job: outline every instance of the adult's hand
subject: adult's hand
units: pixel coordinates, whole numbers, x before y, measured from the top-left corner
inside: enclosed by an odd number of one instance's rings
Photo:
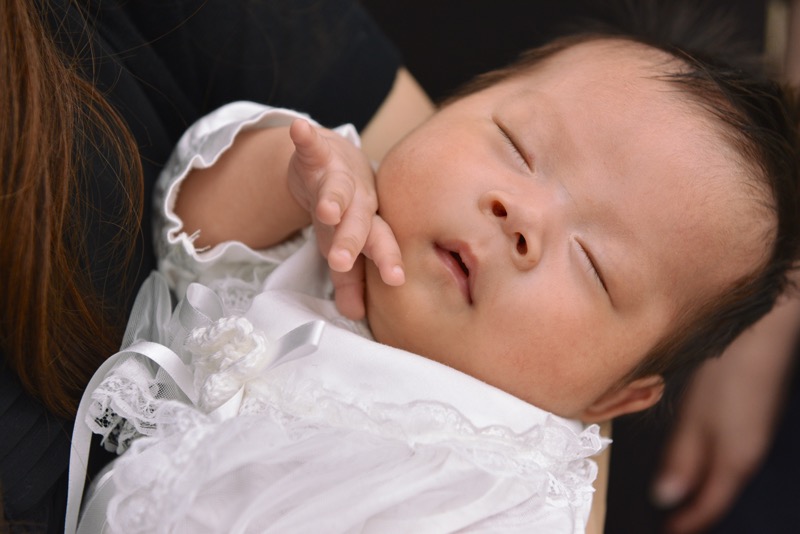
[[[762,320],[740,336],[719,359],[707,362],[694,378],[680,411],[678,421],[667,446],[665,458],[654,488],[656,502],[666,508],[677,507],[668,520],[667,531],[684,534],[698,532],[710,526],[728,510],[763,460],[770,446],[783,401],[800,323],[800,299],[787,298]]]

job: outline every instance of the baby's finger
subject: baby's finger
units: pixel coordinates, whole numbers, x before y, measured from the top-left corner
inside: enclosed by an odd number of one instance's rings
[[[334,287],[334,295],[335,303],[340,312],[346,317],[352,320],[359,320],[363,318],[366,312],[364,300],[365,292],[365,283],[364,260],[364,256],[360,256],[355,262],[352,269],[347,272],[331,272],[331,277]]]
[[[306,120],[299,118],[293,121],[289,130],[290,137],[296,148],[296,157],[298,162],[304,166],[314,170],[325,166],[329,160],[330,156],[330,148],[314,127]]]
[[[321,222],[330,226],[338,225],[341,221],[343,215],[350,205],[355,194],[355,184],[352,177],[346,173],[342,172],[331,172],[324,177],[319,186],[317,193],[317,204],[315,210],[316,218]]]
[[[405,281],[405,277],[400,249],[392,230],[389,226],[378,214],[372,216],[372,222],[369,234],[363,250],[364,254],[374,262],[378,268],[379,272],[384,283],[394,286],[402,285]]]
[[[362,203],[352,203],[335,230],[327,257],[330,268],[335,271],[345,272],[351,269],[355,260],[364,248],[369,234],[374,212],[374,210]]]

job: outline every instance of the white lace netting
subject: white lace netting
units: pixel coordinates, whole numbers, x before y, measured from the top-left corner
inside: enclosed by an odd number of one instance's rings
[[[193,408],[168,375],[160,368],[154,372],[152,364],[145,358],[138,356],[133,356],[120,362],[92,394],[92,401],[87,412],[86,422],[93,432],[102,436],[102,443],[107,450],[121,455],[137,437],[157,435],[160,427],[168,422],[183,429],[207,418],[203,413]]]
[[[547,471],[549,478],[548,500],[553,505],[576,505],[586,497],[585,492],[592,492],[591,483],[596,476],[596,464],[588,458],[602,448],[603,441],[596,426],[589,427],[579,435],[551,418],[523,433],[517,433],[504,426],[477,427],[450,405],[429,401],[419,401],[404,405],[377,403],[362,405],[325,391],[321,384],[306,383],[289,386],[265,378],[250,381],[239,414],[266,414],[289,432],[310,422],[315,427],[329,425],[333,427],[363,431],[390,439],[400,440],[412,446],[435,445],[449,449],[483,469],[501,476],[538,479],[543,469]]]
[[[360,470],[378,492],[380,484],[393,484],[393,479],[382,479],[385,462],[407,464],[403,472],[430,469],[442,462],[472,465],[482,472],[536,489],[537,499],[526,499],[499,515],[483,520],[480,527],[522,525],[546,503],[557,508],[580,508],[590,501],[597,465],[589,458],[604,446],[596,425],[578,434],[551,418],[521,434],[502,426],[476,427],[455,408],[438,402],[419,401],[403,405],[369,402],[347,393],[327,390],[323,380],[276,378],[266,370],[272,362],[268,338],[243,317],[224,317],[208,327],[193,330],[187,338],[184,357],[190,354],[201,401],[193,407],[165,373],[138,356],[125,359],[111,372],[94,393],[88,419],[93,431],[104,436],[105,447],[120,453],[131,447],[115,468],[116,493],[109,508],[109,519],[120,532],[156,532],[185,521],[203,507],[205,493],[232,477],[242,484],[242,472],[258,480],[266,476],[281,481],[303,463],[323,462],[329,468],[348,461],[354,474]],[[242,389],[243,394],[237,417],[221,422],[207,415]],[[359,455],[347,455],[343,450],[359,447]],[[253,524],[269,520],[262,511]],[[264,468],[265,456],[269,456],[270,468]],[[322,492],[322,486],[303,490]],[[303,509],[300,501],[292,506]]]
[[[244,265],[235,270],[229,268],[229,273],[209,281],[208,285],[220,298],[227,315],[241,315],[249,308],[252,301],[261,289],[265,280],[274,267],[273,265],[258,265],[254,266]]]

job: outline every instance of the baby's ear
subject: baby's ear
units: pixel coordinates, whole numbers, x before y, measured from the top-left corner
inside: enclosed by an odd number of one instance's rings
[[[651,407],[661,399],[664,389],[663,378],[659,375],[650,375],[632,381],[621,387],[607,392],[602,395],[583,411],[579,418],[585,423],[593,423],[607,421],[624,414],[641,411]]]

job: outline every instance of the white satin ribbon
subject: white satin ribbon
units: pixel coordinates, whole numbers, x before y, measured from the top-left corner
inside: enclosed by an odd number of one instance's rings
[[[95,490],[87,505],[84,516],[80,517],[92,433],[85,420],[92,401],[92,394],[121,358],[138,355],[147,358],[167,372],[180,390],[193,405],[197,405],[198,394],[194,386],[193,372],[177,353],[164,345],[148,341],[138,341],[110,357],[98,368],[83,393],[76,417],[72,440],[69,469],[67,507],[65,522],[65,534],[83,533],[95,534],[103,531],[105,524],[105,513],[108,501],[113,493],[113,467],[104,472],[95,484]],[[187,290],[186,298],[180,302],[173,315],[173,322],[177,317],[183,335],[198,327],[206,326],[223,316],[223,307],[217,295],[210,289],[199,284],[191,284]],[[318,320],[306,323],[292,330],[274,342],[271,349],[275,356],[271,365],[292,361],[314,352],[319,345],[324,328],[324,321]],[[169,293],[163,289],[166,282],[160,274],[153,273],[143,285],[137,297],[131,317],[158,309],[158,303],[153,302],[153,294],[169,299]],[[237,415],[245,391],[241,388],[232,397],[209,414],[217,422]],[[180,345],[184,339],[165,340],[169,343]]]

